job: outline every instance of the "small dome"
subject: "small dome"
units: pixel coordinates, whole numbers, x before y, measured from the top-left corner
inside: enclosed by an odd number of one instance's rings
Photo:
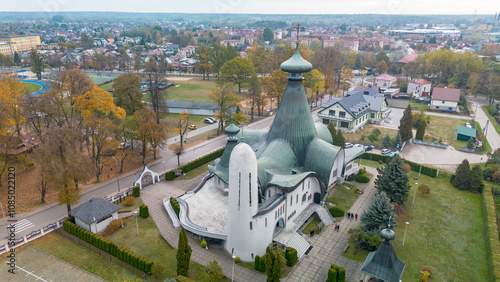
[[[395,232],[392,230],[388,228],[386,228],[381,231],[381,237],[386,240],[394,240],[396,236]]]
[[[231,117],[231,121],[230,125],[225,128],[225,132],[230,135],[235,135],[239,133],[240,131],[240,130],[234,123],[232,118]]]
[[[297,47],[295,52],[293,56],[286,61],[282,63],[280,67],[282,71],[288,72],[291,73],[303,73],[311,71],[313,68],[311,63],[306,60],[300,55],[299,48]]]

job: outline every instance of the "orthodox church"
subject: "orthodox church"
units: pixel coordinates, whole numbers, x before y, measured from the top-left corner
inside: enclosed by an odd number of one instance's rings
[[[287,86],[273,122],[269,130],[241,130],[233,122],[224,130],[228,135],[227,144],[223,155],[209,167],[209,173],[195,189],[178,198],[180,206],[179,224],[190,232],[208,240],[220,241],[227,251],[245,261],[253,261],[256,255],[263,256],[268,245],[274,241],[297,249],[299,258],[310,248],[309,244],[297,231],[312,214],[316,213],[326,226],[334,222],[323,204],[330,186],[342,182],[345,177],[359,171],[359,160],[364,153],[364,148],[352,148],[346,149],[333,145],[333,140],[326,126],[320,122],[314,122],[303,85],[303,73],[313,70],[312,65],[301,56],[297,47],[293,56],[280,65],[282,70],[289,73]]]

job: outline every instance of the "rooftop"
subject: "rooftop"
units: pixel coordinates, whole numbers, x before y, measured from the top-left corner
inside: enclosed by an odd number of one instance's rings
[[[386,74],[382,74],[378,76],[374,79],[377,80],[381,80],[396,81],[396,78],[390,75]]]
[[[101,198],[93,198],[88,201],[73,209],[69,213],[71,215],[87,224],[91,224],[100,220],[117,211],[122,208],[117,205],[113,204],[106,200]]]
[[[432,99],[435,100],[448,101],[459,102],[460,96],[460,89],[446,88],[434,88],[432,95]]]

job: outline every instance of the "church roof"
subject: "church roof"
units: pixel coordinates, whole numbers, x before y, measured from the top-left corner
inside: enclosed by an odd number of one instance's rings
[[[228,134],[234,134],[234,135],[239,133],[240,131],[240,130],[234,123],[232,118],[231,117],[231,121],[230,125],[225,128],[225,132]]]
[[[325,141],[315,137],[309,145],[306,155],[307,155],[304,166],[304,169],[308,171],[313,171],[317,174],[318,178],[322,184],[322,189],[328,188],[329,181],[332,168],[334,167],[335,161],[339,156],[343,158],[344,151],[341,147],[330,144]],[[343,164],[339,164],[339,168],[342,169]]]
[[[395,236],[394,232],[389,229],[384,229],[381,233],[384,239],[384,240],[380,247],[375,251],[369,253],[361,269],[362,272],[387,282],[399,282],[402,276],[405,266],[405,264],[398,259],[391,243]]]
[[[311,71],[313,69],[312,64],[303,58],[300,54],[298,46],[297,46],[296,50],[293,56],[286,61],[281,64],[281,70],[286,72],[293,73],[303,73]]]
[[[327,127],[327,126],[320,122],[317,122],[314,124],[319,138],[322,140],[326,141],[328,143],[333,144],[333,139],[330,132]]]

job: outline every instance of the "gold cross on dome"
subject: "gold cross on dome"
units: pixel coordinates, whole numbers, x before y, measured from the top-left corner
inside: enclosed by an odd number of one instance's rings
[[[297,35],[296,33],[297,39],[297,43],[299,40],[300,26],[300,24],[297,24],[296,28],[297,30]]]

